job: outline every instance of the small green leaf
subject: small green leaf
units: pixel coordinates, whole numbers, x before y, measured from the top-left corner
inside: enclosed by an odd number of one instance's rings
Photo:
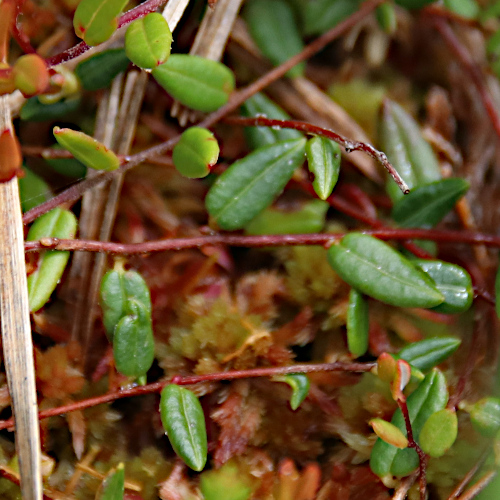
[[[131,377],[140,377],[146,374],[154,360],[154,339],[151,324],[151,313],[144,304],[132,298],[127,301],[126,309],[128,314],[121,318],[114,329],[113,344],[113,350],[115,365],[118,371],[124,375]]]
[[[274,65],[278,65],[300,52],[304,46],[290,5],[284,0],[253,0],[246,5],[244,14],[251,36],[261,51]],[[294,77],[304,75],[305,63],[300,63],[287,72],[287,76]]]
[[[226,66],[219,62],[192,55],[172,54],[166,62],[152,70],[152,74],[155,79],[167,92],[184,105],[196,110],[204,112],[212,112],[226,104],[235,85],[233,73]]]
[[[82,100],[78,97],[74,97],[63,99],[53,104],[44,104],[39,101],[39,97],[32,97],[26,101],[20,111],[20,116],[21,120],[36,122],[46,121],[59,119],[78,110]]]
[[[347,324],[346,322],[347,332],[348,348],[350,353],[356,358],[365,354],[368,348],[369,334],[369,326],[368,303],[362,294],[352,287],[349,296],[349,301],[347,313]]]
[[[357,233],[351,233],[345,236],[328,250],[329,263],[344,281],[364,294],[386,303],[401,307],[434,307],[443,302],[444,297],[436,288],[430,278],[399,253],[385,243],[371,236]]]
[[[288,211],[284,211],[271,207],[266,209],[255,217],[245,228],[245,233],[254,235],[265,234],[299,234],[316,233],[321,231],[325,224],[326,213],[329,207],[327,203],[320,200],[312,200],[307,202],[298,210]]]
[[[120,161],[114,153],[101,143],[89,136],[81,132],[66,128],[62,129],[58,127],[54,127],[53,132],[58,143],[64,148],[72,153],[75,158],[83,163],[86,167],[98,170],[112,171],[119,167]]]
[[[277,376],[273,377],[274,381],[287,383],[292,389],[292,395],[290,401],[290,405],[291,409],[295,411],[300,406],[307,396],[309,392],[310,386],[310,382],[308,377],[304,374],[290,374],[282,376]]]
[[[96,500],[123,500],[124,496],[124,485],[125,481],[124,464],[120,463],[117,467],[111,470],[106,476],[96,496]]]
[[[433,261],[420,259],[416,259],[411,261],[420,268],[432,278],[436,285],[436,288],[442,293],[445,298],[443,303],[434,308],[435,311],[448,314],[460,313],[466,311],[471,307],[473,300],[473,290],[471,277],[467,271],[460,266],[441,261]]]
[[[383,102],[380,124],[380,140],[382,149],[386,152],[388,158],[410,189],[441,179],[439,164],[431,147],[422,137],[419,125],[415,121],[403,108],[394,102],[387,99]],[[387,185],[387,191],[394,203],[404,196],[392,178],[388,178]]]
[[[251,483],[251,479],[248,474],[243,473],[234,462],[226,462],[221,468],[203,472],[201,475],[200,487],[204,500],[247,500],[251,497],[253,489]]]
[[[28,288],[30,311],[34,312],[38,310],[49,300],[50,296],[55,289],[63,273],[69,258],[69,251],[58,251],[48,250],[40,253],[36,270],[28,276]],[[56,208],[40,217],[34,222],[29,231],[27,237],[27,241],[36,241],[46,237],[65,239],[70,239],[75,237],[77,225],[77,221],[72,212],[58,208]]]
[[[191,178],[201,178],[206,176],[210,171],[211,167],[217,163],[219,152],[219,145],[213,134],[208,129],[197,127],[189,127],[182,135],[180,140],[174,147],[172,156],[174,165],[179,172],[186,177]]]
[[[481,10],[476,0],[444,0],[444,4],[447,9],[462,17],[469,19],[476,19],[478,16]]]
[[[292,140],[279,142],[259,149],[251,153],[244,158],[233,163],[216,181],[211,188],[206,198],[206,204],[209,214],[222,229],[229,230],[241,229],[259,213],[272,203],[273,199],[281,192],[292,176],[295,169],[303,163],[305,139]]]
[[[165,18],[159,13],[151,13],[142,18],[138,19],[131,23],[127,30],[125,38],[125,48],[127,56],[135,65],[141,68],[152,69],[166,61],[170,54],[172,39],[172,34]]]
[[[244,131],[247,142],[252,149],[256,149],[260,147],[272,144],[276,142],[292,139],[297,139],[303,137],[302,133],[293,129],[285,129],[281,128],[275,129],[271,127],[245,127]],[[252,117],[262,115],[268,118],[286,120],[291,119],[288,114],[265,95],[261,93],[257,93],[243,103],[241,110],[243,116]]]
[[[470,415],[472,424],[477,431],[481,434],[488,437],[493,437],[500,429],[500,399],[493,397],[486,397],[477,402],[469,408],[466,408]]]
[[[407,399],[407,404],[414,437],[418,441],[423,426],[430,416],[434,413],[445,408],[448,401],[448,395],[445,376],[434,368]],[[373,447],[370,460],[370,466],[373,472],[380,477],[391,475],[399,477],[407,476],[419,466],[419,459],[415,450],[408,448],[401,450],[385,442],[379,438]],[[394,413],[391,423],[406,435],[406,429],[403,415],[399,409]]]
[[[207,458],[207,439],[204,414],[200,403],[195,394],[188,390],[175,384],[165,386],[161,394],[160,410],[163,426],[173,448],[179,457],[191,468],[196,471],[200,471],[204,468]]]
[[[76,35],[83,39],[87,45],[94,46],[104,42],[110,38],[117,28],[119,16],[123,10],[128,0],[81,0],[75,12],[73,20],[73,25]]]
[[[442,220],[455,205],[458,200],[463,197],[469,188],[469,184],[466,180],[459,178],[449,178],[418,186],[407,195],[397,201],[394,206],[392,213],[395,222],[404,227],[432,227]]]
[[[27,168],[23,167],[24,176],[18,179],[21,203],[23,212],[26,212],[40,204],[46,200],[51,191],[47,183],[40,177]]]
[[[306,152],[308,163],[308,169],[314,175],[313,186],[316,193],[320,199],[325,200],[330,196],[338,179],[340,169],[341,157],[340,145],[324,137],[315,137],[308,140],[306,146]]]
[[[314,0],[316,1],[303,2],[303,13],[302,18],[304,34],[308,36],[321,34],[332,28],[355,12],[359,9],[360,0]]]
[[[406,436],[401,432],[401,430],[391,423],[379,418],[374,418],[369,421],[370,426],[372,427],[376,435],[385,442],[394,446],[397,448],[402,449],[407,448],[408,444],[408,440]]]
[[[458,422],[456,413],[454,409],[443,409],[431,415],[422,428],[419,439],[420,445],[423,451],[432,457],[439,457],[445,454],[455,441],[457,437],[458,427]]]
[[[117,48],[104,51],[94,55],[78,64],[75,69],[75,73],[79,79],[83,88],[89,91],[93,91],[108,88],[115,77],[126,70],[130,63],[125,51],[123,48]]]
[[[377,7],[376,11],[376,15],[377,21],[380,27],[384,31],[389,34],[393,34],[396,30],[397,26],[397,19],[395,9],[392,3],[383,3]]]
[[[455,352],[461,344],[461,340],[454,337],[439,337],[435,338],[431,338],[410,344],[398,352],[397,357],[406,361],[416,368],[422,371],[427,371],[441,363]]]

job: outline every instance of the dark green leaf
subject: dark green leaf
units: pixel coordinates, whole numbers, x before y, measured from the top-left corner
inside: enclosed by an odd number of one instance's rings
[[[61,278],[69,257],[69,251],[58,251],[48,250],[40,253],[36,270],[28,276],[28,289],[30,309],[33,312],[39,310],[49,299]],[[36,241],[46,237],[65,239],[74,238],[77,226],[77,221],[72,212],[58,208],[56,208],[38,218],[31,227],[27,236],[27,241]]]
[[[303,17],[302,21],[305,35],[319,35],[332,28],[358,10],[360,0],[316,0],[303,3]]]
[[[20,118],[23,120],[37,122],[55,120],[63,117],[78,110],[80,106],[81,100],[79,97],[73,97],[64,99],[52,104],[44,104],[40,102],[39,97],[32,97],[26,101],[20,111]]]
[[[385,243],[371,236],[357,233],[350,233],[329,248],[328,253],[329,263],[344,281],[364,294],[386,303],[401,307],[434,307],[443,302],[444,298],[440,292],[436,289],[431,279],[398,252]]]
[[[115,365],[118,371],[123,374],[130,377],[139,377],[145,375],[153,363],[154,357],[154,339],[151,324],[151,314],[147,307],[137,300],[132,298],[127,301],[126,308],[127,314],[119,320],[114,330],[113,343],[113,350]]]
[[[203,112],[211,112],[216,110],[227,103],[230,94],[233,90],[235,85],[233,73],[224,65],[215,61],[192,55],[174,54],[163,64],[153,69],[152,74],[155,79],[167,92],[184,105]]]
[[[303,163],[305,139],[292,140],[279,142],[272,145],[260,148],[242,159],[232,164],[217,180],[211,188],[206,198],[206,204],[209,214],[222,229],[229,230],[241,229],[259,213],[272,203],[274,199],[283,189],[292,176],[295,169]]]
[[[355,357],[359,357],[366,353],[368,348],[369,334],[369,326],[368,303],[361,293],[360,293],[353,287],[350,292],[346,323],[347,331],[348,348],[350,353]]]
[[[278,65],[300,52],[304,46],[296,24],[293,12],[289,4],[284,0],[251,0],[246,6],[244,14],[251,36],[261,51],[274,65]],[[305,63],[300,63],[287,72],[287,76],[292,77],[300,76],[304,73]]]
[[[340,145],[326,138],[317,136],[307,141],[306,150],[309,171],[314,175],[313,186],[316,193],[320,199],[325,200],[330,196],[338,179],[340,169],[341,157]]]
[[[196,471],[200,471],[204,468],[207,458],[207,439],[204,415],[201,405],[195,394],[188,390],[175,384],[170,384],[164,388],[161,395],[160,410],[163,426],[173,448],[179,457],[191,468]]]
[[[303,137],[302,133],[297,130],[267,127],[245,127],[245,136],[250,147],[254,149],[280,141],[292,139],[297,139]],[[257,93],[246,101],[242,106],[242,116],[253,117],[262,115],[268,118],[286,120],[290,119],[289,115],[277,105],[262,93]]]
[[[471,421],[475,429],[481,434],[488,437],[493,437],[500,429],[500,399],[493,397],[487,397],[480,400],[466,410],[470,413]]]
[[[326,213],[329,207],[327,203],[320,200],[313,200],[305,203],[300,209],[286,212],[275,208],[270,207],[266,209],[254,218],[245,228],[245,233],[254,235],[263,234],[303,234],[320,232],[323,228],[325,224]]]
[[[26,212],[47,200],[47,197],[50,193],[50,189],[47,183],[40,177],[27,168],[23,166],[24,177],[20,177],[18,181],[22,208],[23,212]]]
[[[120,463],[117,467],[109,472],[105,478],[96,497],[96,500],[123,500],[124,496],[124,485],[125,481],[124,468],[124,464]]]
[[[455,205],[458,200],[466,193],[469,188],[469,184],[466,180],[459,178],[449,178],[422,185],[416,187],[407,195],[397,201],[394,206],[392,213],[395,222],[404,227],[432,227],[442,220]]]
[[[414,437],[418,441],[423,426],[430,416],[434,413],[445,408],[448,400],[448,394],[445,376],[434,368],[407,399],[407,404]],[[415,450],[409,448],[401,450],[385,442],[379,438],[373,447],[370,460],[370,466],[373,472],[381,477],[392,475],[399,477],[407,476],[419,466],[419,459]],[[403,415],[399,409],[394,413],[391,423],[398,427],[406,436],[406,429]]]
[[[457,350],[461,343],[460,339],[453,337],[439,337],[435,338],[431,338],[410,344],[404,348],[398,353],[397,357],[406,361],[416,368],[422,371],[427,371],[441,363],[450,356]]]
[[[113,79],[120,73],[125,71],[130,63],[124,49],[120,48],[116,49],[110,49],[99,53],[83,61],[76,66],[75,73],[79,78],[83,88],[89,91],[93,91],[109,87]]]
[[[78,178],[85,177],[87,172],[87,167],[81,162],[74,158],[56,158],[44,157],[46,162],[48,163],[53,170],[65,176]],[[58,150],[63,149],[57,144],[52,146],[52,149]]]
[[[455,441],[457,437],[458,427],[458,422],[456,413],[454,409],[443,409],[431,415],[422,428],[419,439],[421,448],[424,452],[432,457],[439,457],[445,454]]]
[[[435,283],[437,289],[442,293],[445,298],[444,302],[434,309],[438,312],[449,314],[464,312],[471,307],[473,300],[473,290],[471,278],[468,272],[460,266],[441,261],[433,261],[420,259],[416,259],[412,261],[432,278]]]

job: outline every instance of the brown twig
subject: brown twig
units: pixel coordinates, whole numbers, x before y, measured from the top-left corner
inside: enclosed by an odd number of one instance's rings
[[[498,470],[490,470],[470,488],[466,492],[460,496],[457,500],[471,500],[475,497],[494,479],[498,472]]]

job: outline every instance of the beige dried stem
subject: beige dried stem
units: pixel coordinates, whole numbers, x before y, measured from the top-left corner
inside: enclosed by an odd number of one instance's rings
[[[41,453],[32,338],[31,331],[24,249],[24,235],[17,177],[0,184],[0,299],[2,338],[4,361],[16,425],[15,433],[16,439],[16,448],[19,464],[22,498],[26,500],[42,500]],[[0,130],[13,130],[8,96],[0,97]]]

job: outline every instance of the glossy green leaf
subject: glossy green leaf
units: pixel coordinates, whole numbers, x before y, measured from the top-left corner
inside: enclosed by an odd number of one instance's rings
[[[480,8],[476,0],[444,0],[444,4],[447,9],[464,18],[473,19],[477,18],[480,12]]]
[[[412,117],[395,102],[386,99],[382,107],[380,123],[380,140],[382,150],[386,153],[389,160],[411,189],[441,179],[439,164],[433,151],[429,144],[423,139],[419,126]],[[387,182],[387,191],[394,203],[404,195],[391,177]]]
[[[394,206],[392,213],[395,222],[404,227],[432,227],[442,220],[455,205],[458,200],[463,197],[469,188],[469,183],[465,180],[461,178],[448,178],[415,187],[410,193],[397,201]]]
[[[300,52],[304,46],[294,16],[291,6],[284,0],[251,0],[246,6],[244,13],[244,18],[247,23],[250,34],[260,50],[274,65],[278,65]],[[294,77],[304,75],[305,63],[300,63],[287,72],[287,76]]]
[[[303,10],[302,14],[303,30],[305,35],[316,35],[321,34],[330,29],[357,11],[358,7],[361,2],[358,0],[314,0],[316,1],[303,2]]]
[[[44,180],[29,169],[23,166],[24,177],[18,179],[21,203],[23,212],[26,212],[47,200],[47,198],[51,191],[48,185]]]
[[[174,147],[172,156],[174,165],[179,172],[186,177],[191,178],[201,178],[206,176],[217,162],[219,154],[219,145],[213,134],[209,130],[199,127],[189,127],[182,135],[180,140]]]
[[[151,13],[142,18],[138,19],[131,23],[127,30],[125,38],[125,48],[127,56],[134,64],[141,68],[152,69],[166,61],[170,54],[172,39],[172,34],[165,18],[159,13]]]
[[[260,147],[272,144],[279,141],[302,138],[303,134],[297,130],[267,127],[245,127],[244,131],[247,142],[252,149],[256,149]],[[268,118],[286,120],[291,119],[288,114],[265,95],[261,93],[257,93],[243,103],[241,110],[243,116],[252,117],[262,115]]]
[[[397,26],[397,18],[394,6],[393,4],[388,2],[378,6],[376,10],[376,18],[379,25],[385,32],[389,34],[393,34],[396,30]]]
[[[233,73],[226,66],[219,62],[192,55],[174,54],[164,63],[152,70],[152,74],[156,81],[173,97],[184,105],[196,110],[204,112],[212,112],[226,104],[235,85]]]
[[[439,457],[445,454],[454,443],[457,437],[458,429],[458,422],[456,413],[454,409],[443,409],[431,415],[422,428],[419,439],[419,443],[423,451],[432,457]]]
[[[272,145],[260,148],[242,159],[235,162],[219,177],[211,188],[206,198],[207,211],[220,228],[227,230],[236,230],[244,227],[259,213],[272,203],[274,199],[283,189],[292,176],[295,169],[303,163],[305,139],[292,140],[279,142]]]
[[[407,404],[414,437],[418,443],[421,430],[425,423],[432,414],[445,408],[448,401],[448,394],[445,376],[434,368],[407,399]],[[419,461],[416,450],[408,448],[401,450],[385,442],[379,438],[373,447],[370,460],[370,467],[375,474],[381,477],[392,475],[399,477],[407,476],[418,467]],[[394,413],[391,423],[406,435],[406,429],[403,415],[399,409]]]
[[[481,434],[488,437],[493,437],[500,429],[500,399],[493,397],[487,397],[480,400],[470,407],[466,408],[470,415],[472,424],[477,431]]]
[[[441,261],[434,261],[419,259],[411,261],[420,268],[433,279],[438,290],[442,293],[445,298],[444,302],[434,309],[438,312],[449,314],[464,312],[470,308],[472,304],[474,295],[471,277],[467,271],[460,266]]]
[[[124,464],[120,463],[117,467],[109,472],[105,478],[96,496],[96,500],[123,500],[124,496],[124,485],[125,481]]]
[[[38,310],[49,300],[50,296],[55,289],[63,273],[70,255],[69,251],[60,251],[48,250],[40,253],[36,270],[28,276],[28,288],[30,311],[34,312]],[[41,216],[34,222],[29,231],[27,237],[27,241],[36,241],[46,237],[65,239],[70,239],[75,237],[77,226],[77,220],[71,211],[56,208],[51,211]]]
[[[340,146],[335,142],[323,137],[316,136],[308,140],[306,144],[306,154],[308,162],[308,169],[314,175],[313,186],[316,193],[320,199],[325,200],[330,196],[338,179],[340,169],[341,157],[341,153]]]
[[[132,312],[128,307],[129,301],[132,299],[142,304],[151,319],[151,304],[150,293],[147,284],[139,273],[133,270],[125,271],[121,264],[117,264],[114,269],[107,272],[102,279],[100,289],[100,295],[101,305],[103,312],[103,322],[109,339],[113,342],[113,337],[115,328],[121,319]]]
[[[196,471],[200,471],[204,468],[207,458],[207,439],[204,414],[200,403],[195,394],[188,390],[175,384],[165,386],[161,394],[160,410],[162,423],[165,431],[175,452],[190,468]]]
[[[250,477],[238,468],[236,464],[231,461],[225,463],[221,468],[203,472],[201,475],[200,487],[204,500],[248,500],[251,496],[253,490]]]
[[[109,87],[116,76],[126,70],[130,63],[125,51],[122,47],[115,49],[110,49],[96,54],[78,64],[75,69],[75,73],[79,79],[83,88],[89,91],[93,91]]]
[[[364,294],[386,303],[401,307],[434,307],[443,302],[444,296],[438,291],[429,277],[399,253],[387,244],[371,236],[357,233],[350,233],[329,248],[328,253],[329,263],[344,281]]]
[[[347,313],[347,338],[349,351],[355,358],[364,355],[368,349],[369,333],[369,326],[368,303],[364,296],[354,288],[352,288],[349,295],[349,301]]]
[[[32,97],[25,102],[20,111],[20,116],[21,120],[39,122],[59,119],[73,113],[79,109],[82,100],[78,97],[74,97],[63,99],[53,104],[44,104],[40,102],[39,97]]]
[[[461,340],[454,337],[437,337],[427,339],[410,344],[398,352],[397,358],[405,360],[413,366],[422,371],[427,371],[441,363],[455,352],[461,344]]]
[[[118,17],[126,5],[128,0],[81,0],[75,12],[73,19],[73,25],[76,35],[83,39],[87,45],[94,46],[104,42],[110,38],[117,28],[118,22]]]
[[[145,375],[151,366],[154,360],[154,340],[151,323],[151,314],[147,307],[137,300],[133,299],[128,299],[126,306],[127,315],[123,316],[118,322],[114,330],[113,341],[113,352],[115,364],[118,371],[124,375],[131,377],[139,377]]]
[[[272,380],[287,383],[291,387],[292,391],[292,395],[290,399],[290,405],[291,409],[295,411],[300,406],[307,396],[309,392],[310,386],[310,382],[308,376],[304,374],[288,374],[290,375],[276,376]]]
[[[118,168],[120,164],[120,160],[114,153],[101,143],[86,134],[71,129],[65,128],[54,127],[53,132],[56,139],[60,146],[71,152],[75,158],[83,163],[86,167],[98,170],[112,171]]]
[[[369,423],[372,428],[377,436],[385,442],[392,445],[397,448],[402,449],[406,448],[408,445],[408,438],[404,435],[400,429],[391,423],[379,418],[373,418]]]
[[[324,228],[326,215],[329,205],[321,200],[313,200],[303,204],[299,210],[288,211],[284,211],[271,207],[267,208],[255,217],[245,228],[245,233],[254,235],[265,234],[303,234],[320,232]]]

